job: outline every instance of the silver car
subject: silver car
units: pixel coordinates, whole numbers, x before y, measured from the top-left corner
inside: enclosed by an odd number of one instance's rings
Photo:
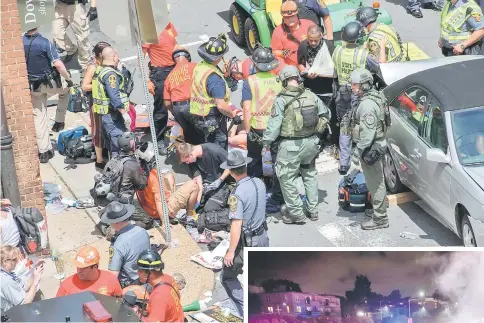
[[[390,109],[392,124],[388,131],[388,151],[384,160],[384,170],[387,187],[392,194],[404,191],[407,187],[417,194],[426,205],[425,209],[444,225],[461,237],[464,245],[469,247],[484,246],[484,56],[461,56],[408,62],[382,64],[379,82],[384,88]]]

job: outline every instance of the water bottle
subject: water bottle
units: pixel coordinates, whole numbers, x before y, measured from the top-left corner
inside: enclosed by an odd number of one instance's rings
[[[62,204],[70,207],[76,207],[77,205],[77,201],[71,200],[73,199],[63,198],[61,201]]]
[[[401,232],[400,235],[401,239],[402,238],[413,240],[417,239],[418,235],[414,233],[408,232]]]

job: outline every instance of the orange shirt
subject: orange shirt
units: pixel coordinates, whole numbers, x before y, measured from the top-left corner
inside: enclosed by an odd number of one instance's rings
[[[297,66],[297,52],[299,45],[295,42],[288,39],[287,34],[283,31],[282,24],[275,28],[273,34],[272,33],[271,47],[273,51],[280,50],[290,50],[293,52],[286,58],[284,58],[285,64]],[[307,31],[310,26],[315,25],[312,21],[304,19],[300,19],[300,26],[292,35],[301,42],[307,38]]]
[[[179,295],[178,287],[174,279],[170,275],[164,274],[161,281],[169,283],[175,288],[173,288],[167,285],[161,285],[154,288],[150,295],[148,306],[147,305],[148,316],[141,319],[145,322],[184,322],[184,314]]]
[[[72,275],[66,279],[61,283],[57,292],[56,297],[66,296],[87,291],[101,294],[109,296],[122,296],[122,290],[119,282],[116,276],[110,272],[98,269],[99,273],[98,279],[94,281],[87,281],[81,280],[77,274]]]
[[[168,100],[172,102],[176,102],[190,100],[192,79],[193,75],[193,71],[197,64],[189,62],[182,64],[177,64],[174,69],[170,72],[165,81],[164,86],[164,100]]]
[[[166,67],[176,65],[172,58],[172,54],[177,43],[176,38],[178,34],[175,28],[172,23],[169,23],[165,29],[165,30],[161,32],[158,38],[158,44],[143,44],[143,49],[147,52],[150,59],[151,65],[155,67]]]
[[[157,211],[156,206],[155,198],[156,194],[160,194],[158,175],[156,169],[152,169],[149,175],[147,185],[145,189],[141,191],[136,192],[138,200],[140,204],[147,214],[149,214],[152,218],[157,219],[161,218]],[[167,202],[170,196],[170,193],[165,184],[164,189]]]

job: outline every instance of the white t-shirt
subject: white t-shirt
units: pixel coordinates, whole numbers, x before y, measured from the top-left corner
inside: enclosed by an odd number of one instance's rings
[[[15,221],[12,213],[10,210],[6,212],[6,211],[1,210],[0,221],[1,232],[0,237],[0,245],[7,245],[18,246],[20,240],[20,236],[16,221]]]

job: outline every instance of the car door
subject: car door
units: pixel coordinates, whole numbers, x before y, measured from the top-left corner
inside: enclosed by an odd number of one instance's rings
[[[392,112],[392,124],[387,133],[388,145],[390,149],[401,180],[405,184],[416,193],[420,194],[421,183],[420,166],[419,161],[423,154],[422,145],[418,143],[419,131],[421,130],[423,117],[425,114],[430,96],[430,92],[422,87],[416,85],[412,85],[402,92],[390,105]]]
[[[427,160],[425,150],[431,148],[441,149],[446,154],[448,154],[448,141],[446,127],[445,115],[441,108],[441,103],[434,97],[432,97],[429,105],[428,114],[425,116],[419,140],[423,151],[422,156],[419,161],[421,171],[421,181],[422,187],[420,195],[428,205],[442,217],[446,222],[450,223],[453,211],[450,206],[450,189],[452,174],[452,168],[449,164],[438,163]]]

